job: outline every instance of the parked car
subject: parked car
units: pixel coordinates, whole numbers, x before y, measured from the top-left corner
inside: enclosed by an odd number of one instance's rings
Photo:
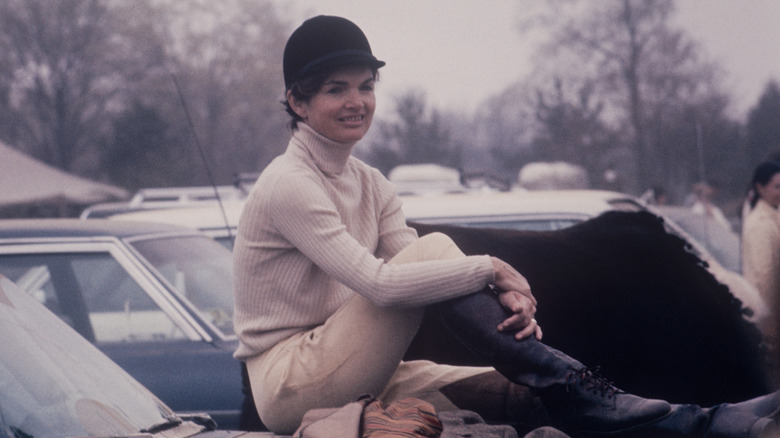
[[[233,302],[231,253],[208,236],[191,229],[170,225],[102,220],[54,219],[0,220],[0,274],[8,277],[126,370],[173,409],[179,413],[207,412],[222,428],[238,428],[243,402],[241,363],[232,357],[238,342],[232,327]]]
[[[150,437],[257,438],[275,436],[267,432],[234,432],[215,429],[216,425],[207,414],[179,415],[121,368],[9,279],[0,275],[0,341],[3,347],[0,351],[0,437],[58,437],[62,436],[119,437]]]
[[[670,230],[686,239],[701,258],[709,264],[711,272],[754,312],[751,319],[757,321],[769,315],[767,307],[754,287],[745,280],[734,267],[733,253],[709,252],[707,247],[667,216],[633,196],[617,192],[594,190],[540,190],[484,191],[480,190],[457,193],[423,192],[418,194],[402,195],[404,213],[411,222],[455,225],[471,227],[496,228],[536,231],[551,231],[565,228],[589,219],[608,211],[650,211],[664,218]],[[222,212],[216,205],[168,208],[114,214],[110,219],[120,220],[157,221],[181,225],[205,230],[230,248],[240,216],[242,201],[226,203]]]
[[[608,211],[649,211],[663,218],[668,229],[686,240],[694,252],[709,265],[709,269],[719,281],[729,286],[734,295],[754,312],[748,319],[757,322],[769,316],[768,308],[756,289],[741,276],[739,253],[735,248],[735,235],[726,233],[718,234],[719,239],[713,239],[716,233],[706,234],[701,227],[701,222],[696,222],[672,209],[660,210],[630,195],[610,191],[590,190],[540,190],[436,195],[417,195],[403,196],[404,210],[410,221],[421,223],[459,225],[459,226],[524,230],[549,231],[565,228],[594,217]],[[678,218],[686,225],[681,227],[677,222]]]
[[[221,202],[246,198],[247,189],[244,185],[243,179],[238,179],[234,185],[217,186],[213,187],[205,186],[192,187],[148,188],[138,190],[128,202],[111,202],[95,204],[83,210],[80,216],[82,219],[91,218],[104,218],[118,213],[184,206],[201,205],[209,206]]]
[[[629,211],[645,211],[644,205],[634,197],[616,192],[586,190],[520,191],[486,192],[439,195],[432,196],[423,194],[402,196],[404,212],[410,221],[421,223],[458,225],[472,227],[544,231],[562,229],[612,210]]]
[[[528,230],[552,230],[564,228],[596,216],[609,210],[641,211],[646,208],[634,197],[614,192],[578,190],[574,191],[501,191],[450,193],[433,192],[414,195],[402,195],[404,213],[413,222],[451,224],[474,227],[492,227]],[[222,209],[218,204],[204,205],[182,204],[178,206],[118,212],[106,217],[111,220],[157,222],[180,225],[201,230],[212,236],[224,241],[234,236],[244,202],[228,200],[222,204]]]
[[[732,228],[726,227],[714,218],[694,212],[691,208],[680,206],[658,206],[655,208],[666,217],[670,218],[678,225],[700,243],[717,259],[727,268],[737,272],[741,272],[741,246],[740,237]]]
[[[214,203],[207,205],[190,205],[184,204],[177,207],[171,207],[126,211],[105,217],[111,220],[166,223],[196,229],[214,238],[228,248],[232,250],[232,244],[243,207],[243,201],[229,200],[220,204]]]

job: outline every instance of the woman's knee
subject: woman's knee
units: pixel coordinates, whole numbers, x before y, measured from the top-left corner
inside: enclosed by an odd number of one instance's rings
[[[450,237],[440,232],[434,232],[423,236],[420,240],[419,245],[421,255],[420,258],[425,260],[448,259],[464,257],[465,255]]]
[[[280,403],[261,403],[256,399],[255,401],[257,406],[258,414],[264,426],[270,431],[276,434],[288,435],[292,435],[302,422],[305,412],[298,412],[295,406],[291,408]]]
[[[420,237],[419,241],[428,247],[435,248],[447,248],[455,244],[453,240],[447,235],[441,232],[433,232]]]

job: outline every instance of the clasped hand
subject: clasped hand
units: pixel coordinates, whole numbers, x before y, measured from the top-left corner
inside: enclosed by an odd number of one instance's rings
[[[531,291],[530,285],[524,276],[507,263],[495,257],[491,257],[494,271],[494,285],[498,290],[499,301],[503,307],[510,311],[512,315],[498,325],[497,329],[502,332],[509,331],[515,331],[515,339],[521,340],[533,335],[538,340],[542,340],[542,331],[534,317],[535,315],[537,302]]]

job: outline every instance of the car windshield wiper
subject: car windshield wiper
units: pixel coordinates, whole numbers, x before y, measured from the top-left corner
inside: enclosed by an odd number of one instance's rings
[[[216,423],[208,414],[185,414],[181,415],[173,415],[167,416],[164,420],[149,427],[141,430],[138,432],[154,434],[177,427],[187,421],[203,427],[206,430],[214,430],[218,427]]]
[[[193,413],[191,414],[179,414],[178,416],[181,420],[185,421],[189,421],[203,427],[207,430],[217,430],[217,424],[208,414],[204,413]]]
[[[164,420],[149,427],[141,430],[138,432],[145,433],[154,434],[177,427],[183,423],[183,420],[179,417],[175,415],[170,415],[172,416],[165,417]]]

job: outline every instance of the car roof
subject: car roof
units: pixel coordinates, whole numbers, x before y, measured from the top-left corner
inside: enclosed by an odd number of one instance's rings
[[[584,220],[610,210],[621,209],[636,210],[640,202],[635,197],[617,192],[594,190],[556,190],[534,191],[518,190],[501,192],[502,191],[472,191],[461,193],[436,193],[409,195],[402,195],[403,209],[407,218],[413,220],[463,218],[478,216],[555,216]],[[225,228],[225,219],[230,227],[237,227],[243,209],[244,201],[224,201],[221,210],[218,205],[148,209],[111,215],[109,220],[169,223],[205,231]]]
[[[616,192],[593,190],[555,190],[535,191],[516,190],[503,192],[470,193],[427,196],[429,195],[412,195],[402,196],[403,209],[408,219],[413,220],[421,219],[476,216],[513,215],[565,215],[583,217],[593,217],[606,211],[634,207],[640,205],[639,201],[631,196]]]
[[[203,230],[225,228],[225,220],[230,227],[237,227],[244,205],[244,201],[223,201],[221,207],[217,204],[185,207],[185,206],[144,210],[116,214],[109,217],[110,220],[127,221],[149,221],[179,225],[185,225],[192,228]]]
[[[152,223],[148,222],[112,221],[101,219],[84,220],[80,219],[57,218],[55,219],[10,219],[0,220],[0,238],[59,237],[106,237],[111,236],[119,238],[126,238],[154,234],[187,233],[191,234],[195,232],[186,228],[169,224]]]
[[[94,204],[86,208],[80,215],[81,219],[92,218],[102,218],[122,213],[158,209],[164,209],[178,207],[201,206],[208,206],[229,200],[245,199],[247,193],[245,188],[237,181],[236,185],[228,186],[206,186],[186,187],[152,188],[140,189],[129,202],[111,202]]]

